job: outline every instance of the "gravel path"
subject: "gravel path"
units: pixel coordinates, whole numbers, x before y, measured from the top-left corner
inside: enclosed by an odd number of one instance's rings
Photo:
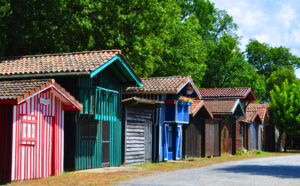
[[[272,157],[266,158],[262,158],[238,161],[223,163],[201,168],[183,169],[170,172],[162,172],[153,175],[136,177],[130,180],[122,182],[119,182],[119,185],[231,185],[282,185],[290,185],[288,186],[300,185],[300,155],[296,155],[292,156]]]

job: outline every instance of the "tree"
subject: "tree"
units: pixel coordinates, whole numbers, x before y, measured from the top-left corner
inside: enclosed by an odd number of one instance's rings
[[[280,69],[273,71],[270,76],[266,81],[266,89],[269,91],[273,89],[275,85],[280,86],[281,86],[284,81],[287,80],[289,84],[292,84],[296,82],[296,76],[292,70],[288,69]],[[269,94],[268,95],[269,97]]]
[[[300,106],[300,86],[294,83],[290,84],[286,79],[281,86],[274,85],[274,90],[270,91],[271,100],[270,101],[270,107],[269,107],[271,114],[270,120],[279,131],[279,138],[277,144],[279,149],[281,149],[281,143],[283,131],[288,135],[292,136],[296,136],[300,134],[300,112],[299,114]]]
[[[261,43],[258,41],[254,39],[250,39],[249,43],[246,47],[246,56],[248,60],[249,63],[256,69],[259,74],[264,75],[267,80],[270,76],[271,76],[272,72],[277,70],[280,69],[288,69],[294,71],[294,69],[299,67],[300,65],[300,58],[296,56],[291,53],[289,48],[281,47],[283,46],[277,47],[272,47],[265,43]]]

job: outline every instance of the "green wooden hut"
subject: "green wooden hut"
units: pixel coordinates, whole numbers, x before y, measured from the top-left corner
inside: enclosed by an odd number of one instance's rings
[[[83,169],[96,168],[110,166],[119,166],[121,163],[121,150],[122,108],[122,88],[128,86],[138,86],[142,87],[141,79],[137,75],[119,50],[113,50],[109,51],[99,51],[42,55],[12,57],[0,58],[0,79],[17,79],[40,78],[51,77],[75,97],[83,106],[82,111],[74,113],[66,112],[64,117],[65,123],[65,135],[62,145],[65,151],[64,164],[64,169]]]

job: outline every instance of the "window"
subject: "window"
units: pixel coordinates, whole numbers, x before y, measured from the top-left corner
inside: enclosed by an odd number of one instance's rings
[[[81,141],[96,141],[97,135],[97,131],[98,121],[82,121],[81,124],[81,128],[80,133],[81,137]]]
[[[168,147],[171,148],[172,148],[172,126],[169,126],[168,129]]]
[[[37,121],[35,116],[27,115],[25,115],[21,117],[21,124],[20,128],[21,140],[21,144],[24,145],[35,145],[36,143],[36,136],[37,128],[36,130]]]

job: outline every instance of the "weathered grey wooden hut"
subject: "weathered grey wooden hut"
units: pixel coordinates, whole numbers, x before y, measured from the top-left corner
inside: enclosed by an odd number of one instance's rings
[[[164,102],[163,101],[146,99],[144,98],[133,97],[122,101],[123,105],[122,134],[122,160],[123,164],[135,164],[148,163],[152,161],[152,137],[154,113],[154,109],[161,107]]]

